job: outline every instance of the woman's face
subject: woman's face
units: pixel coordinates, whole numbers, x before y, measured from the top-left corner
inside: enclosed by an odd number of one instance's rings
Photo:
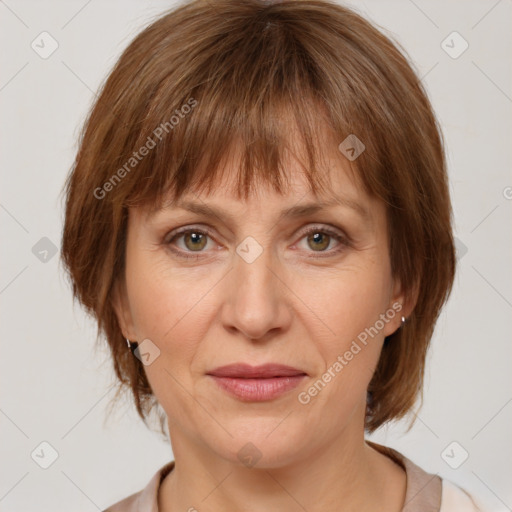
[[[247,201],[238,201],[228,186],[219,186],[210,196],[187,193],[180,208],[176,204],[149,217],[144,210],[130,210],[127,244],[125,287],[115,307],[126,337],[139,343],[145,370],[154,393],[167,414],[174,451],[187,444],[232,462],[258,459],[259,467],[272,467],[292,463],[334,443],[362,438],[367,387],[378,361],[384,338],[400,326],[402,296],[398,285],[392,280],[387,240],[387,225],[384,204],[368,196],[350,177],[345,161],[334,154],[328,171],[332,184],[329,196],[313,198],[295,160],[289,163],[292,188],[284,197],[265,187]],[[210,375],[216,368],[234,363],[245,363],[253,366],[274,363],[291,366],[304,375],[285,380],[283,376],[268,382],[216,378]],[[247,391],[243,397],[225,389],[223,384]],[[207,206],[217,212],[213,216],[198,210]],[[335,199],[334,205],[321,207],[320,202]],[[318,209],[298,209],[312,202]]]

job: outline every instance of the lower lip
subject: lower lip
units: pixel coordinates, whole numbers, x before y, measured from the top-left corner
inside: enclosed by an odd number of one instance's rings
[[[307,375],[298,375],[296,376],[265,378],[236,378],[211,376],[219,386],[220,388],[242,401],[252,401],[252,402],[272,400],[297,387],[302,380]]]

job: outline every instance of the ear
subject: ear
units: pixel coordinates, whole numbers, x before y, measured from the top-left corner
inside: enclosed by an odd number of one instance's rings
[[[125,284],[124,278],[119,278],[113,286],[112,297],[111,302],[113,307],[121,330],[124,337],[131,341],[137,339],[135,332],[134,326]]]
[[[408,318],[414,309],[418,298],[419,288],[418,283],[414,284],[412,289],[407,294],[404,290],[400,281],[397,277],[393,283],[393,288],[385,315],[390,319],[384,329],[384,335],[388,336],[394,333],[401,326],[402,320],[401,322],[402,317]]]

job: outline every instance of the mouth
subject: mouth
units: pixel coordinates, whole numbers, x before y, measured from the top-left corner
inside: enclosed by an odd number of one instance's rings
[[[276,363],[269,363],[257,366],[253,366],[243,363],[236,363],[216,368],[206,374],[209,375],[219,377],[258,379],[285,377],[292,377],[300,375],[307,375],[305,371],[289,366]]]
[[[206,373],[218,384],[219,388],[238,400],[246,402],[261,402],[275,399],[298,386],[307,375],[304,371],[290,366],[273,363],[257,366],[253,366],[242,363],[237,363],[217,368]]]

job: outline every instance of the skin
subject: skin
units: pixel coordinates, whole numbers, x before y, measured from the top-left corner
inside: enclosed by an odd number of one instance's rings
[[[311,193],[297,161],[290,157],[288,165],[292,185],[284,197],[262,185],[248,201],[238,200],[229,184],[234,182],[235,160],[230,164],[226,182],[209,195],[190,193],[185,198],[222,209],[232,218],[207,217],[173,206],[150,218],[144,209],[130,209],[125,277],[116,294],[115,307],[124,336],[131,340],[149,339],[160,349],[160,356],[144,368],[155,395],[166,412],[176,468],[163,480],[158,496],[160,511],[241,511],[401,511],[405,499],[406,477],[402,468],[364,442],[364,418],[367,389],[380,355],[384,338],[399,328],[401,316],[410,313],[398,282],[392,279],[387,238],[387,223],[384,203],[367,195],[351,174],[347,163],[332,144],[325,149],[331,186],[329,198],[349,197],[367,209],[367,218],[340,204],[302,218],[277,219],[281,210],[306,202],[319,202]],[[219,388],[205,372],[232,362],[264,363],[277,362],[299,368],[308,374],[299,387],[274,400],[259,403],[238,401]],[[397,302],[404,307],[306,406],[297,397],[323,375],[361,333]],[[252,236],[264,251],[250,264],[236,253],[236,247],[248,236]],[[173,240],[171,231],[184,226],[212,230],[205,243],[189,240],[182,234]],[[262,455],[254,467],[245,467],[238,458],[238,451],[250,441]],[[329,225],[350,240],[346,246],[323,231]],[[303,232],[311,226],[325,238],[316,241]],[[188,261],[170,251],[170,245],[180,252],[200,256]]]

